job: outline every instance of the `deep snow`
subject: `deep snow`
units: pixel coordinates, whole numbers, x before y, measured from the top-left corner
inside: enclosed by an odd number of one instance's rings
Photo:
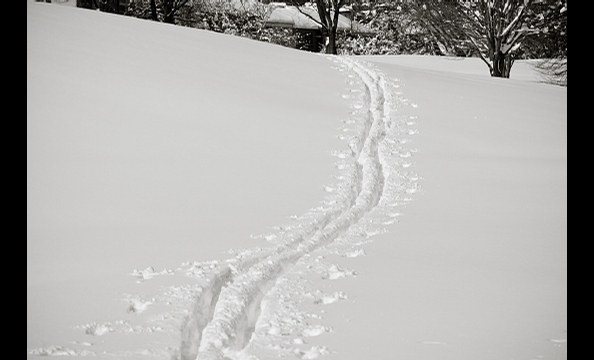
[[[437,59],[405,57],[364,58],[374,63],[389,76],[398,77],[404,84],[401,91],[418,105],[416,109],[403,108],[402,113],[416,116],[414,144],[421,150],[413,156],[415,171],[422,175],[423,194],[408,205],[401,222],[386,234],[377,237],[360,267],[366,270],[353,285],[364,295],[355,311],[340,309],[352,315],[350,323],[373,326],[374,331],[363,337],[352,326],[334,327],[341,343],[351,344],[356,340],[368,346],[348,348],[354,359],[363,355],[372,358],[462,359],[540,358],[565,359],[567,334],[567,90],[563,88],[519,80],[491,79],[487,73],[477,74],[472,70],[482,64],[478,59],[466,59],[469,73],[450,71],[449,67],[462,65],[447,59]],[[520,62],[511,71],[522,79],[539,78],[529,73],[531,68]],[[374,286],[368,279],[381,277],[392,286]],[[382,345],[386,338],[392,339],[389,348]],[[437,64],[443,64],[444,71],[437,71]]]
[[[526,63],[515,63],[511,80],[491,79],[480,60],[406,56],[342,58],[306,53],[238,38],[68,7],[28,2],[27,7],[27,358],[36,358],[36,354],[130,358],[215,358],[223,353],[228,357],[358,359],[366,358],[463,359],[567,359],[566,88],[535,83],[537,77]]]

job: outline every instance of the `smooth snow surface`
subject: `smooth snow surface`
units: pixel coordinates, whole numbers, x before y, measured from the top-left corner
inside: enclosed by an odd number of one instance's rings
[[[27,2],[27,232],[27,353],[30,360],[42,355],[128,359],[342,359],[567,359],[566,166],[566,88],[539,84],[527,63],[515,63],[511,80],[493,79],[479,71],[480,60],[405,56],[377,57],[336,57],[307,53],[239,38],[71,7]]]

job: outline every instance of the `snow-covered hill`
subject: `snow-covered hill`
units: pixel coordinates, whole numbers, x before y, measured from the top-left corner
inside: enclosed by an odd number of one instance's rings
[[[516,62],[511,80],[491,79],[478,60],[404,56],[343,58],[307,53],[239,38],[70,7],[27,2],[27,356],[68,355],[72,357],[190,359],[242,358],[412,359],[567,359],[566,210],[566,88],[540,84],[528,64]]]

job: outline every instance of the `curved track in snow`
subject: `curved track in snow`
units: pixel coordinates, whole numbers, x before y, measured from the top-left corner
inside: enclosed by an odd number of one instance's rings
[[[352,119],[347,119],[345,132],[356,132],[354,136],[346,137],[350,151],[338,153],[340,174],[337,178],[340,182],[334,187],[327,189],[334,195],[325,201],[324,205],[301,217],[301,225],[292,231],[282,232],[275,238],[277,245],[233,259],[221,267],[197,293],[194,305],[182,328],[182,341],[179,353],[181,359],[207,360],[250,357],[249,350],[253,339],[275,333],[268,326],[279,313],[274,294],[284,274],[314,251],[356,231],[358,223],[371,221],[381,225],[391,224],[399,214],[393,209],[409,200],[409,195],[417,190],[417,176],[405,169],[411,164],[405,159],[412,154],[404,148],[409,136],[414,133],[408,126],[413,123],[393,115],[395,108],[405,103],[405,99],[397,97],[397,84],[366,64],[346,57],[329,57],[339,64],[338,69],[347,72],[352,81],[361,83],[364,88],[351,90],[357,97]],[[262,335],[255,329],[268,329]]]
[[[399,207],[412,200],[412,194],[418,191],[418,176],[410,169],[412,156],[417,149],[410,148],[411,136],[416,133],[413,117],[401,115],[397,109],[408,104],[408,100],[401,96],[399,80],[386,77],[369,64],[349,57],[328,56],[333,68],[344,73],[349,92],[342,95],[351,105],[351,116],[342,120],[343,126],[338,137],[347,144],[344,149],[335,151],[337,172],[335,184],[323,186],[328,194],[320,205],[299,216],[292,217],[291,224],[276,227],[274,232],[257,236],[267,240],[270,245],[242,250],[230,250],[235,256],[225,261],[189,262],[174,271],[155,272],[153,268],[132,272],[139,284],[159,275],[173,275],[178,270],[197,280],[199,284],[188,284],[185,278],[182,286],[173,285],[158,289],[158,293],[126,295],[127,312],[136,316],[125,321],[86,324],[78,327],[88,335],[107,338],[110,333],[131,334],[150,337],[149,343],[136,350],[101,350],[103,342],[74,342],[73,349],[58,346],[28,351],[32,355],[68,355],[112,357],[123,359],[154,357],[182,360],[257,360],[261,357],[274,358],[291,355],[310,360],[328,353],[326,346],[308,346],[303,338],[317,336],[332,330],[331,326],[320,324],[321,316],[305,311],[301,305],[314,304],[329,304],[349,298],[342,290],[327,295],[306,280],[307,276],[322,273],[322,279],[332,280],[355,275],[354,271],[321,261],[326,253],[351,258],[366,254],[360,246],[376,235],[387,231],[386,227],[394,223],[401,214]],[[158,344],[169,343],[171,336],[181,342],[165,348]],[[89,350],[92,345],[99,350]]]

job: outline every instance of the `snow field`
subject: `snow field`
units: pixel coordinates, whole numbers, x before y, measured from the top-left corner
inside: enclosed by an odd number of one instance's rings
[[[279,227],[276,233],[257,236],[268,240],[272,246],[235,251],[236,256],[225,261],[187,262],[177,269],[156,271],[151,267],[129,273],[141,284],[159,277],[182,273],[199,281],[202,285],[162,288],[159,295],[150,299],[129,295],[125,299],[129,313],[141,314],[154,303],[167,304],[161,314],[152,317],[171,321],[167,325],[162,321],[148,320],[152,325],[134,327],[123,322],[92,323],[82,326],[86,334],[99,337],[109,333],[160,332],[172,332],[172,318],[181,322],[181,341],[178,349],[151,350],[154,356],[168,352],[177,359],[257,359],[259,355],[271,350],[273,355],[292,354],[304,359],[314,359],[331,351],[324,345],[308,346],[306,339],[332,331],[331,326],[321,324],[322,316],[298,310],[302,301],[318,305],[330,305],[340,300],[348,300],[348,294],[341,291],[326,294],[311,288],[293,300],[289,294],[295,294],[306,287],[300,274],[315,273],[322,279],[333,281],[349,276],[356,276],[356,271],[343,268],[335,264],[323,264],[324,255],[312,256],[316,252],[330,245],[345,258],[354,258],[365,254],[364,250],[354,248],[369,241],[371,237],[384,231],[384,226],[392,223],[392,213],[371,213],[376,207],[393,208],[411,200],[408,190],[416,188],[418,176],[402,169],[401,154],[405,150],[399,144],[411,134],[404,118],[397,125],[391,115],[394,99],[387,91],[385,79],[370,68],[349,59],[330,58],[341,65],[336,68],[352,75],[346,79],[351,86],[363,86],[354,102],[364,106],[353,106],[353,121],[349,121],[349,131],[354,136],[342,138],[350,145],[351,153],[337,152],[339,173],[336,177],[339,181],[321,205],[300,216],[292,217],[297,225]]]
[[[28,8],[28,168],[28,301],[28,357],[57,356],[132,359],[268,359],[287,358],[343,360],[367,358],[399,358],[452,360],[517,358],[558,360],[567,358],[564,274],[564,199],[566,159],[563,102],[566,91],[536,83],[524,63],[515,63],[511,81],[490,80],[480,61],[421,57],[326,57],[287,50],[234,38],[104,14],[32,3]],[[508,106],[493,106],[492,98]]]
[[[374,71],[350,59],[338,59],[345,64],[341,68],[357,75],[365,87],[360,100],[364,110],[358,112],[363,120],[357,135],[348,141],[351,151],[350,158],[340,152],[340,168],[348,174],[339,176],[346,181],[336,187],[335,198],[325,200],[326,207],[310,224],[315,224],[288,236],[273,237],[282,243],[271,254],[261,259],[245,271],[234,276],[231,283],[220,290],[212,318],[201,332],[199,328],[192,333],[202,332],[201,336],[186,340],[199,342],[197,359],[219,359],[225,357],[241,358],[249,355],[250,349],[257,348],[256,342],[268,342],[266,336],[278,334],[277,326],[270,328],[270,323],[279,323],[279,307],[269,303],[275,303],[275,298],[269,299],[266,294],[277,294],[271,290],[280,277],[307,255],[321,247],[327,245],[349,230],[381,202],[381,206],[395,206],[393,198],[398,196],[394,186],[391,190],[391,199],[383,190],[394,181],[389,175],[386,146],[380,154],[379,146],[385,142],[387,132],[386,123],[391,122],[390,115],[393,100],[386,90],[386,80]],[[333,265],[326,277],[331,280],[344,276],[345,272]],[[341,293],[335,293],[334,297],[322,297],[321,302],[328,304],[347,296]],[[321,327],[316,330],[306,329],[301,330],[308,336],[319,335]],[[194,358],[195,353],[182,354],[182,358]],[[252,342],[255,329],[259,331]],[[399,183],[399,190],[407,186]],[[264,300],[267,305],[262,309]],[[188,347],[195,349],[196,345]]]
[[[492,80],[487,73],[456,73],[448,69],[449,59],[394,57],[363,57],[389,76],[402,79],[401,90],[419,106],[402,108],[401,115],[414,117],[407,121],[415,122],[412,147],[423,150],[411,153],[415,171],[422,174],[423,195],[405,205],[406,216],[399,218],[397,210],[392,212],[401,222],[364,249],[368,256],[357,259],[359,274],[352,282],[349,293],[350,302],[339,302],[340,311],[330,307],[325,316],[332,321],[335,332],[329,335],[325,343],[329,348],[355,343],[360,346],[340,347],[353,358],[493,359],[506,358],[534,358],[563,359],[567,357],[566,347],[549,341],[566,337],[566,221],[566,148],[567,140],[566,89],[516,79],[530,78],[529,68],[516,63],[509,81]],[[479,58],[455,61],[458,70],[480,64]],[[339,354],[330,354],[327,359],[342,359]],[[391,339],[391,346],[384,346],[386,339]]]
[[[346,118],[337,140],[346,140],[348,148],[330,152],[336,156],[337,184],[325,185],[326,199],[303,215],[292,217],[293,225],[278,225],[275,232],[251,237],[254,241],[268,240],[272,245],[265,247],[254,247],[236,252],[236,256],[226,261],[215,260],[186,262],[174,270],[169,259],[166,267],[144,264],[144,270],[127,270],[128,279],[134,280],[138,290],[122,292],[119,306],[127,315],[125,320],[97,315],[95,320],[77,324],[74,329],[87,336],[102,340],[89,342],[73,339],[68,348],[48,346],[31,350],[29,354],[70,352],[80,357],[91,352],[99,356],[112,355],[122,357],[171,355],[179,358],[220,357],[225,352],[233,351],[240,352],[253,346],[247,346],[256,328],[262,328],[262,300],[268,293],[273,294],[278,277],[315,250],[340,239],[364,219],[367,213],[381,202],[389,174],[384,160],[380,158],[381,142],[390,140],[384,122],[388,121],[389,95],[384,93],[385,79],[355,62],[332,57],[335,67],[344,74],[349,90],[341,95],[341,106],[352,101],[352,117]],[[111,74],[119,74],[116,82],[140,99],[150,99],[151,81],[143,78],[145,92],[136,86],[138,72],[132,68],[123,72],[118,62],[101,60],[126,55],[124,65],[134,64],[134,59],[145,53],[149,46],[133,47],[125,41],[112,44],[113,38],[125,39],[137,36],[134,29],[138,27],[144,39],[150,34],[156,39],[167,38],[168,46],[172,46],[169,37],[175,35],[180,44],[189,43],[200,33],[171,27],[153,28],[156,24],[78,9],[53,7],[38,3],[28,4],[31,54],[29,58],[31,90],[30,94],[31,140],[30,165],[38,162],[43,152],[54,155],[46,165],[37,167],[31,176],[38,189],[48,188],[53,197],[40,197],[41,192],[35,192],[31,199],[32,210],[55,209],[51,215],[44,217],[31,215],[33,230],[31,236],[32,251],[39,246],[45,246],[47,235],[71,223],[76,224],[79,239],[91,234],[102,241],[87,246],[94,247],[102,243],[104,249],[110,249],[109,242],[103,238],[110,233],[113,242],[122,249],[119,256],[110,255],[112,263],[116,259],[132,262],[123,244],[133,243],[138,257],[145,252],[146,243],[139,233],[132,237],[119,233],[113,222],[132,221],[142,224],[148,214],[147,230],[165,221],[169,214],[160,219],[143,207],[136,213],[125,211],[138,200],[117,187],[118,182],[129,183],[125,176],[113,172],[117,167],[133,178],[139,174],[127,171],[128,161],[142,153],[142,149],[148,150],[148,159],[155,151],[142,136],[133,132],[133,124],[144,112],[136,115],[133,109],[135,96],[127,97],[130,107],[118,100],[115,107],[104,107],[99,111],[95,102],[85,97],[87,85],[105,103],[112,103],[121,91],[109,91]],[[52,255],[41,261],[30,261],[31,281],[36,284],[46,281],[51,284],[58,275],[85,281],[85,273],[95,276],[105,268],[102,255],[87,258],[66,244],[75,240],[66,237],[65,241],[55,243],[56,248],[70,255],[74,262],[55,267],[59,259]],[[218,79],[213,75],[200,73],[198,91],[185,79],[180,83],[170,84],[158,70],[155,74],[162,92],[172,94],[175,87],[181,84],[185,92],[197,94],[197,98],[216,98],[217,94],[230,96],[228,89],[223,89],[222,84],[232,83],[229,78]],[[220,149],[213,153],[208,147],[217,145],[227,147],[226,143],[217,144],[213,141],[192,142],[192,151],[209,153],[213,163],[222,164]],[[322,274],[323,279],[335,280],[354,275],[354,271],[330,265]],[[338,291],[330,294],[317,294],[312,301],[326,305],[349,298],[347,294]],[[79,199],[68,192],[58,204],[44,199],[58,199],[61,191],[46,179],[72,185],[80,195]],[[332,71],[323,57],[282,49],[279,53],[291,52],[291,57],[314,59],[325,66],[322,72]],[[235,91],[235,98],[241,99],[245,92],[241,92],[252,77],[236,71],[231,72],[243,80]],[[202,53],[195,53],[203,67],[217,69],[216,59]],[[180,74],[188,75],[181,69],[190,65],[183,56],[174,61],[181,61],[168,77],[177,79]],[[107,202],[93,194],[106,180],[115,191],[113,195],[100,191]],[[218,116],[224,128],[227,118],[208,107],[197,113],[207,116]],[[163,115],[162,109],[158,109],[156,118],[141,119],[149,125],[162,128],[158,117]],[[320,327],[298,329],[299,333],[309,336],[320,335]],[[73,83],[81,89],[71,96],[78,100],[73,103],[64,99]],[[172,61],[163,53],[159,53],[151,60],[158,64]],[[105,160],[114,164],[116,168],[100,172],[101,166],[95,168],[95,164],[101,164]],[[112,196],[125,207],[110,213]],[[138,183],[152,193],[154,176],[147,174],[148,184]],[[179,119],[192,112],[184,109],[181,101],[176,112]],[[133,133],[135,141],[127,144],[116,139]],[[187,153],[170,153],[172,148],[165,143],[164,154],[187,157]],[[311,150],[311,140],[316,134],[307,133],[308,144],[301,145],[306,152]],[[102,159],[102,153],[123,156],[123,160]],[[68,150],[82,147],[81,155],[73,159]],[[303,356],[311,357],[324,352],[304,349]],[[324,98],[322,114],[330,113],[329,100]],[[188,277],[199,284],[184,284],[179,274]],[[104,131],[111,131],[114,124],[117,137],[105,137]],[[45,126],[54,126],[50,136],[43,137]],[[201,93],[204,81],[212,85],[207,93]],[[276,114],[287,113],[285,106],[277,105]],[[102,231],[88,232],[91,227],[101,224]],[[125,346],[124,341],[116,340],[121,335],[134,345]],[[52,167],[53,161],[58,161],[64,155],[68,160]],[[46,306],[36,301],[33,313],[39,313],[39,307]],[[267,72],[254,74],[261,79],[267,79]],[[178,124],[172,119],[165,131]],[[142,129],[150,135],[151,127],[142,125]],[[49,96],[36,96],[42,93],[49,89]],[[67,64],[68,56],[78,61]],[[103,21],[113,25],[105,30]],[[297,83],[288,75],[288,84]],[[94,68],[100,70],[96,74],[87,71]],[[28,340],[39,342],[37,338],[28,336]],[[47,220],[54,221],[49,231]],[[36,253],[32,252],[29,259],[36,259]],[[73,32],[77,26],[85,32]],[[286,168],[293,168],[301,165],[294,163]],[[208,33],[207,39],[219,36]],[[131,194],[139,193],[140,188],[135,188]],[[190,194],[195,194],[192,190],[182,186]],[[70,212],[74,214],[69,218],[63,215]],[[265,46],[266,51],[278,48]],[[111,140],[106,145],[102,143],[106,138]],[[239,39],[241,46],[249,43]],[[259,59],[260,55],[254,54],[252,59]],[[153,205],[169,205],[170,199],[165,203]],[[92,32],[96,28],[104,29],[99,32]],[[267,99],[267,107],[274,103]],[[198,127],[209,122],[200,121]],[[48,71],[53,66],[58,72]],[[151,65],[137,67],[150,69]],[[231,178],[225,172],[223,179]],[[105,116],[113,119],[106,123]],[[207,235],[216,233],[203,230]],[[207,149],[194,149],[205,145]],[[41,331],[32,326],[31,331]],[[106,267],[113,273],[114,267]],[[272,92],[265,94],[270,99]],[[201,250],[212,251],[202,246]],[[123,267],[120,261],[116,268]],[[44,268],[51,271],[36,271]],[[250,54],[244,58],[249,62]],[[169,345],[159,347],[162,342]]]

